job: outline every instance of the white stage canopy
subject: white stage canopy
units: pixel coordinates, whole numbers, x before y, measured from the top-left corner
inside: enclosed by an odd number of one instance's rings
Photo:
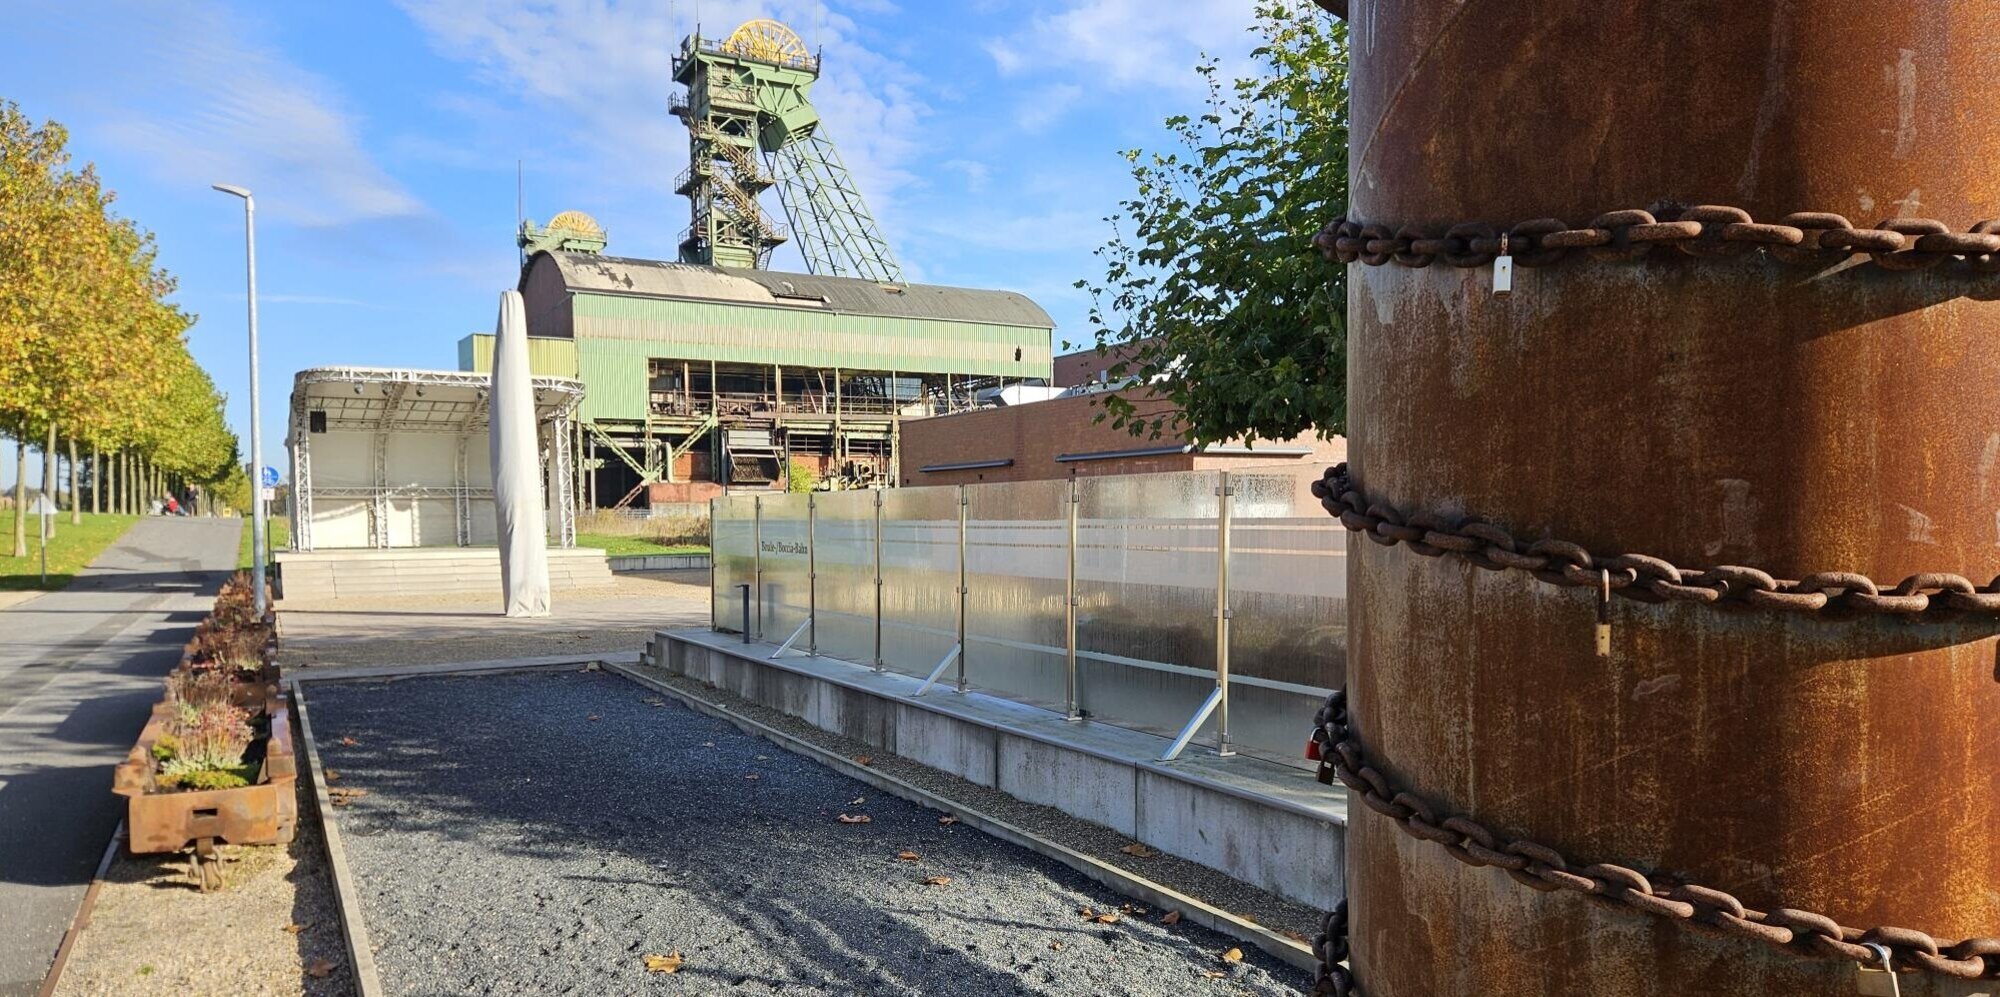
[[[295,550],[467,546],[497,544],[488,440],[490,375],[470,372],[343,367],[301,370],[294,379],[287,444],[292,459],[292,545]],[[550,541],[564,548],[574,547],[576,506],[573,448],[576,409],[585,391],[582,382],[568,378],[533,377],[537,431]]]

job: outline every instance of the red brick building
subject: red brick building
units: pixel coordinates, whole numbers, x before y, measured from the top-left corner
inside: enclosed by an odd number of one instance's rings
[[[1228,470],[1276,465],[1323,467],[1346,459],[1345,438],[1323,440],[1309,434],[1290,441],[1262,441],[1250,447],[1232,443],[1195,447],[1173,439],[1150,439],[1096,420],[1104,395],[1094,393],[1014,406],[983,409],[906,422],[901,426],[900,484],[908,486],[1027,480],[1192,470]]]

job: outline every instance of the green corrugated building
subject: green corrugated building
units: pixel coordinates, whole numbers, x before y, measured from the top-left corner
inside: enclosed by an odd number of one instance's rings
[[[605,234],[585,216],[567,212],[544,229],[524,224],[521,286],[528,316],[531,360],[537,373],[582,378],[587,388],[581,414],[585,499],[593,506],[703,501],[721,488],[783,488],[788,468],[798,464],[857,483],[889,480],[894,473],[899,421],[975,406],[982,392],[1008,384],[1046,382],[1052,377],[1051,318],[1036,303],[1016,293],[602,256]],[[490,370],[493,337],[474,334],[458,346],[461,369]]]

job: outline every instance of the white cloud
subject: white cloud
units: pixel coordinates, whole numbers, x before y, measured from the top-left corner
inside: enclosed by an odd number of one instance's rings
[[[991,39],[982,44],[984,48],[993,59],[997,70],[1004,75],[1015,75],[1025,66],[1026,61],[1022,54],[1005,41],[1000,39]]]
[[[989,41],[985,47],[1003,73],[1058,71],[1066,67],[1119,88],[1192,89],[1200,84],[1192,69],[1203,52],[1222,58],[1227,66],[1233,64],[1252,48],[1246,29],[1252,21],[1255,0],[1064,0],[1061,10],[1035,17],[1024,30],[1012,38]]]
[[[259,38],[257,21],[211,5],[164,5],[104,1],[67,4],[49,11],[51,28],[75,41],[73,72],[103,91],[123,95],[94,124],[104,137],[146,157],[170,181],[191,184],[234,182],[257,190],[263,215],[310,226],[423,215],[427,209],[364,150],[358,125],[333,84],[286,61],[273,46]]]
[[[1085,89],[1079,85],[1063,83],[1038,88],[1027,95],[1016,108],[1015,117],[1016,124],[1023,130],[1031,133],[1042,131],[1068,114],[1085,95]]]
[[[942,169],[960,174],[964,180],[964,186],[969,192],[978,193],[986,190],[991,178],[991,168],[986,163],[963,159],[950,159],[939,164]]]
[[[443,55],[480,66],[480,77],[543,112],[544,132],[522,142],[539,157],[568,149],[563,168],[610,185],[629,185],[663,203],[672,197],[672,180],[687,163],[687,136],[684,126],[667,112],[667,98],[678,89],[672,78],[672,58],[692,24],[692,6],[683,0],[672,15],[658,0],[398,0]],[[824,50],[826,73],[812,92],[831,138],[877,216],[897,216],[898,193],[916,180],[910,168],[921,152],[920,122],[929,112],[918,76],[907,67],[858,43],[853,21],[836,11],[823,11],[814,0],[704,0],[700,11],[706,35],[718,35],[749,19],[770,16],[798,27],[809,46]],[[846,5],[870,12],[888,7],[877,0]]]

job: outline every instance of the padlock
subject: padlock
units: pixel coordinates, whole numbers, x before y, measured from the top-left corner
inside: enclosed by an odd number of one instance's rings
[[[1319,761],[1322,757],[1322,753],[1319,742],[1316,737],[1309,737],[1305,751],[1305,759],[1311,761]]]
[[[1893,966],[1890,950],[1886,946],[1876,943],[1866,943],[1865,947],[1874,952],[1881,961],[1881,968],[1875,968],[1865,964],[1857,964],[1857,993],[1863,997],[1900,997],[1900,989],[1897,975]]]
[[[1611,593],[1608,570],[1601,570],[1597,607],[1597,619],[1595,631],[1595,641],[1596,655],[1601,658],[1608,658],[1611,652],[1610,593]]]
[[[1493,262],[1493,288],[1492,292],[1495,297],[1506,297],[1511,294],[1513,279],[1513,262],[1507,244],[1507,236],[1503,233],[1500,237],[1500,249]]]

